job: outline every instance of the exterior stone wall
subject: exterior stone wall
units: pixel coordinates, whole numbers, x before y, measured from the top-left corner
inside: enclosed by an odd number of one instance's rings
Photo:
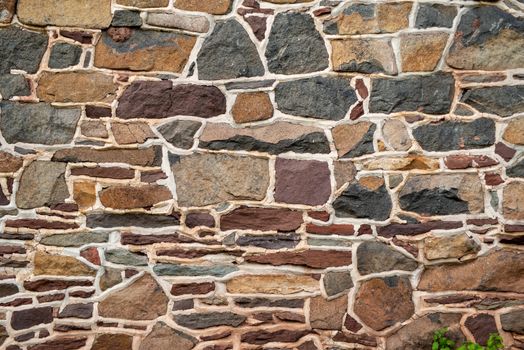
[[[490,333],[500,333],[508,349],[524,349],[524,13],[523,0],[480,1],[271,0],[0,0],[0,348],[10,350],[257,350],[430,349],[433,331],[448,326],[452,338],[485,344]]]

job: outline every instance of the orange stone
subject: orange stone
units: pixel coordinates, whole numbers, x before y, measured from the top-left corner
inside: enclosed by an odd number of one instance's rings
[[[124,209],[145,208],[150,207],[160,202],[172,199],[171,191],[167,187],[158,185],[147,185],[138,187],[132,186],[117,185],[106,188],[100,192],[100,202],[106,207],[117,209]]]
[[[175,7],[183,10],[190,11],[204,12],[215,15],[223,15],[229,12],[231,7],[231,0],[176,0]]]
[[[61,72],[57,73],[51,72],[43,72],[38,82],[37,95],[41,101],[50,102],[109,102],[113,101],[116,95],[116,86],[113,81],[113,76],[104,73],[80,71],[74,72]]]
[[[73,186],[73,197],[75,201],[78,205],[81,210],[86,210],[94,206],[96,202],[96,187],[94,182],[81,181],[83,182],[75,182]]]
[[[410,72],[433,71],[436,67],[441,57],[449,36],[447,33],[440,33],[438,32],[434,33],[410,34],[400,36],[400,47],[402,66],[402,70],[405,72]]]
[[[41,252],[36,252],[34,260],[34,267],[33,274],[36,275],[70,276],[93,276],[96,274],[96,270],[92,269],[72,256],[64,256],[52,255]]]
[[[268,119],[273,116],[274,109],[268,94],[264,92],[253,92],[249,93],[243,93],[238,95],[232,110],[232,115],[236,123],[245,123],[259,121]]]

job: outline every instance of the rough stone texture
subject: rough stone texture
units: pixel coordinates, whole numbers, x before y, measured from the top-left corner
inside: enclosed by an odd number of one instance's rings
[[[131,336],[124,334],[98,334],[94,340],[92,350],[101,350],[122,349],[132,349],[133,338]]]
[[[351,264],[352,260],[351,252],[345,251],[329,251],[330,258],[328,261],[324,258],[326,251],[316,250],[308,250],[304,251],[288,252],[268,253],[261,255],[246,256],[245,260],[249,262],[264,264],[269,264],[277,266],[284,265],[295,265],[321,269],[331,267],[346,266]]]
[[[183,14],[173,13],[152,13],[147,14],[147,23],[150,25],[162,27],[172,28],[184,30],[201,33],[206,33],[209,29],[210,24],[208,19],[204,16],[191,16]]]
[[[505,313],[500,316],[500,320],[502,325],[502,327],[505,331],[512,332],[519,334],[524,334],[524,324],[522,321],[524,318],[524,310],[516,310],[506,313]]]
[[[35,208],[43,206],[51,206],[55,204],[62,203],[69,195],[65,179],[66,163],[43,161],[35,161],[25,168],[21,178],[18,192],[16,198],[17,207],[25,209]]]
[[[283,295],[292,294],[303,291],[310,292],[318,290],[318,281],[309,276],[291,275],[261,275],[259,276],[244,276],[231,279],[226,285],[228,292],[233,293],[243,293],[248,294],[252,293],[271,294],[278,294]]]
[[[477,315],[468,317],[465,322],[466,328],[470,331],[474,338],[476,342],[481,345],[486,346],[489,338],[490,334],[494,333],[498,333],[496,324],[495,319],[492,315],[486,314],[479,314]]]
[[[91,101],[102,102],[111,102],[115,97],[117,87],[113,84],[113,76],[100,73],[78,71],[76,72],[68,72],[58,73],[44,72],[41,76],[38,82],[37,95],[41,101],[48,102],[87,102]]]
[[[69,149],[58,150],[53,156],[53,160],[56,161],[79,163],[87,162],[90,163],[123,163],[140,166],[158,166],[161,162],[161,149],[154,146],[153,147],[137,149],[92,149],[84,147],[80,147]]]
[[[368,184],[362,181],[358,182],[353,182],[333,201],[333,207],[336,212],[336,216],[347,218],[367,218],[380,221],[386,220],[390,213],[392,206],[391,199],[386,189],[383,179],[375,178],[374,182],[378,185],[368,186]]]
[[[12,19],[15,12],[17,0],[1,0],[0,3],[0,23],[5,24],[6,24],[10,23]]]
[[[507,127],[503,135],[503,139],[508,142],[517,145],[524,145],[524,118],[521,117],[513,119],[509,122]]]
[[[203,329],[212,327],[223,326],[227,326],[236,327],[242,324],[246,320],[245,316],[229,312],[217,312],[215,313],[196,313],[188,315],[179,315],[175,316],[175,322],[184,327],[192,329]]]
[[[11,98],[15,96],[27,96],[31,94],[30,87],[27,79],[26,79],[21,75],[12,75],[6,74],[4,75],[0,75],[0,95],[2,95],[2,98],[6,100]]]
[[[273,116],[274,109],[268,94],[263,92],[256,92],[252,93],[247,93],[239,94],[236,99],[232,111],[232,115],[236,123],[243,123],[254,122],[268,119]]]
[[[153,215],[140,213],[110,214],[95,213],[93,214],[89,214],[86,218],[86,226],[94,228],[99,227],[103,228],[122,227],[134,227],[155,228],[159,228],[171,226],[177,226],[180,222],[178,216],[160,215]]]
[[[188,120],[176,120],[162,125],[157,129],[167,141],[175,147],[183,149],[190,149],[193,145],[195,141],[194,137],[197,132],[201,127],[201,123],[196,121]]]
[[[32,272],[36,275],[70,276],[94,276],[97,272],[72,256],[67,256],[51,255],[44,253],[36,252],[34,263],[35,263],[34,272]]]
[[[479,251],[480,247],[479,243],[465,233],[457,233],[459,234],[445,235],[434,235],[427,237],[424,241],[424,249],[425,255],[428,260],[455,258],[461,258],[469,254],[473,254]]]
[[[122,209],[145,208],[150,207],[160,202],[168,200],[172,198],[171,192],[167,187],[156,185],[148,185],[139,187],[127,186],[112,186],[105,189],[99,193],[100,201],[105,207],[116,209]]]
[[[328,301],[321,296],[310,299],[310,323],[312,327],[317,329],[340,330],[342,326],[342,322],[343,318],[346,313],[348,305],[348,299],[345,295],[336,299]]]
[[[358,266],[358,270],[361,275],[397,270],[409,271],[413,271],[418,267],[418,263],[413,259],[408,257],[386,244],[378,242],[368,241],[370,242],[364,242],[358,246],[357,252]]]
[[[472,106],[480,112],[498,115],[502,117],[508,117],[514,114],[524,112],[524,85],[513,85],[515,86],[491,87],[485,87],[473,89],[469,89],[464,92],[461,98],[461,102]]]
[[[197,342],[197,339],[180,331],[173,329],[163,322],[156,323],[149,334],[143,340],[140,345],[139,350],[146,350],[150,349],[167,350],[173,348],[184,350],[191,350]]]
[[[374,152],[373,139],[374,133],[376,129],[376,125],[370,122],[361,122],[354,124],[341,124],[333,128],[332,132],[334,143],[340,158],[350,158],[357,157]]]
[[[44,33],[29,31],[16,26],[10,26],[8,27],[0,28],[0,74],[10,73],[11,69],[23,70],[31,74],[36,73],[47,46],[48,38]]]
[[[453,24],[453,20],[457,14],[457,7],[440,4],[421,4],[418,10],[416,20],[415,27],[422,29],[428,28],[437,27],[451,28]]]
[[[50,56],[48,64],[49,68],[57,69],[70,67],[78,64],[82,53],[82,48],[78,46],[67,43],[58,43],[53,46]]]
[[[117,0],[117,4],[123,5],[126,6],[130,6],[140,8],[154,8],[167,7],[169,3],[169,0]]]
[[[393,120],[388,120],[384,123],[382,128],[382,132],[384,139],[394,150],[399,151],[405,151],[411,149],[412,143],[405,125],[399,120],[391,119]]]
[[[333,271],[325,274],[323,280],[324,288],[328,297],[334,296],[338,294],[349,290],[354,286],[350,272],[343,272]]]
[[[175,5],[175,7],[184,10],[189,11],[204,12],[215,15],[223,15],[229,12],[231,6],[232,0],[211,0],[203,2],[198,0],[178,0]]]
[[[287,232],[295,230],[300,227],[303,221],[301,212],[287,209],[267,208],[261,208],[241,207],[221,217],[220,226],[222,230],[241,229],[249,229],[265,231],[280,231]]]
[[[422,34],[413,34],[401,35],[400,40],[400,50],[402,70],[406,72],[434,71],[440,60],[444,49],[448,40],[449,34],[436,32],[430,34],[426,33]]]
[[[512,220],[524,220],[524,184],[520,182],[513,182],[504,188],[503,212],[506,218]]]
[[[112,27],[140,27],[143,22],[140,16],[140,12],[136,11],[128,10],[123,10],[119,11],[115,11],[111,24]]]
[[[37,308],[19,311],[15,311],[12,316],[11,321],[11,327],[16,330],[26,329],[37,325],[44,324],[50,324],[53,320],[53,307],[43,307],[41,308]]]
[[[391,75],[397,74],[397,67],[393,50],[390,40],[386,39],[363,39],[358,38],[352,39],[335,40],[331,41],[332,49],[332,58],[334,70],[341,72],[378,73],[383,73]]]
[[[143,143],[151,138],[155,138],[156,136],[150,128],[148,124],[140,122],[136,122],[132,123],[113,123],[111,127],[114,138],[117,143],[125,145],[128,144]]]

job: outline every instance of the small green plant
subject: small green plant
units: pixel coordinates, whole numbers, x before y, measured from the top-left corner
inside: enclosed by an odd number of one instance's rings
[[[457,348],[455,348],[455,342],[452,340],[447,338],[445,333],[449,332],[447,328],[443,328],[436,331],[435,332],[433,337],[432,350],[498,350],[503,348],[502,338],[497,333],[490,334],[486,347],[480,345],[469,341],[461,345]]]

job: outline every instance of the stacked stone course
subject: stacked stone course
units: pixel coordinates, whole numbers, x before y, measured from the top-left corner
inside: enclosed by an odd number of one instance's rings
[[[257,350],[430,349],[433,331],[448,326],[450,338],[485,344],[490,333],[499,332],[507,349],[524,349],[524,21],[524,1],[424,0],[0,0],[0,348],[8,350]]]

